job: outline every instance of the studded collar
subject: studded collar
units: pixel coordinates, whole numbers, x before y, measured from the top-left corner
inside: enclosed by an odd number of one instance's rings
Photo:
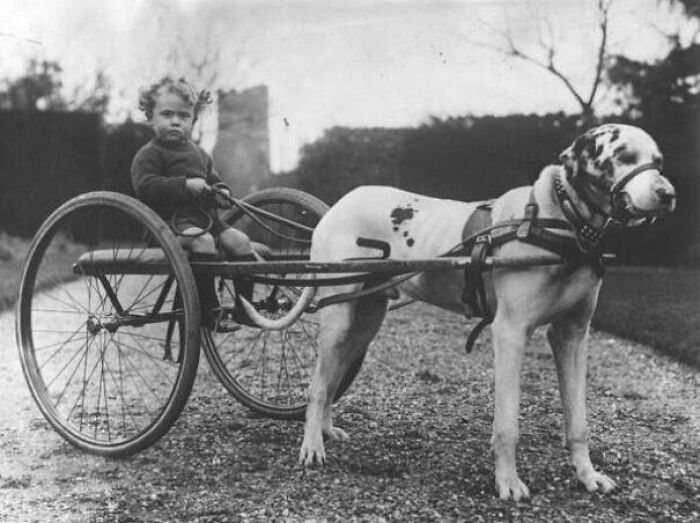
[[[567,219],[573,228],[578,246],[583,252],[587,253],[593,251],[601,242],[607,228],[605,225],[599,229],[591,225],[580,213],[571,197],[564,186],[560,173],[557,173],[554,178],[554,189],[561,209]]]

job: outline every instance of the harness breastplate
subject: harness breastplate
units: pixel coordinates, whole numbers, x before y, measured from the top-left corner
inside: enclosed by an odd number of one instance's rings
[[[571,224],[563,220],[544,218],[538,218],[539,207],[534,199],[534,193],[531,193],[529,202],[525,207],[524,217],[520,220],[511,220],[493,225],[491,201],[482,203],[468,219],[463,230],[462,252],[470,256],[471,263],[465,270],[464,278],[465,284],[462,296],[463,302],[482,320],[469,335],[466,348],[469,353],[481,330],[492,321],[494,312],[489,305],[484,273],[487,269],[485,261],[495,248],[512,241],[518,241],[539,247],[559,255],[568,263],[572,271],[584,265],[590,265],[599,276],[603,275],[602,252],[599,248],[593,251],[583,252],[575,238],[555,233],[550,229],[574,232]]]

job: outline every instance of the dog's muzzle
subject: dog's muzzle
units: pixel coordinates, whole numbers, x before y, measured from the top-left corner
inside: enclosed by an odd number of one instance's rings
[[[644,223],[652,223],[659,216],[672,211],[675,206],[676,193],[663,187],[656,188],[656,194],[662,207],[654,210],[645,210],[637,208],[632,202],[631,198],[625,189],[629,182],[639,175],[650,170],[660,172],[659,166],[654,163],[647,163],[639,166],[628,173],[614,184],[610,189],[610,226],[623,226],[640,225]]]

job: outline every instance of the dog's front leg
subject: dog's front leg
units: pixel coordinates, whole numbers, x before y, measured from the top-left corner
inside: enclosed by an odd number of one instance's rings
[[[495,462],[495,476],[496,488],[501,499],[511,499],[518,500],[529,497],[529,489],[519,478],[516,467],[516,449],[518,437],[518,426],[520,387],[520,372],[523,354],[530,333],[528,328],[517,326],[497,315],[492,327],[493,337],[495,384],[495,403],[492,445]]]
[[[591,463],[589,455],[588,434],[585,399],[586,393],[587,349],[586,337],[589,320],[569,320],[560,321],[550,326],[547,334],[555,359],[565,420],[565,438],[570,460],[577,477],[590,492],[600,491],[608,492],[616,486],[614,481],[605,475],[596,471]]]

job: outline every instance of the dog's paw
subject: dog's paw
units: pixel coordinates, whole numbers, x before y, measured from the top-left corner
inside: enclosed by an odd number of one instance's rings
[[[324,436],[329,440],[334,441],[345,441],[349,440],[349,435],[343,430],[336,427],[332,427],[323,431]]]
[[[598,492],[607,493],[613,490],[617,485],[612,479],[607,476],[592,469],[585,472],[586,473],[577,474],[578,478],[583,484],[589,492]]]
[[[306,468],[310,468],[316,466],[325,466],[325,453],[323,444],[313,447],[304,443],[301,448],[299,454],[298,462]]]
[[[519,478],[516,473],[511,475],[496,478],[496,487],[500,500],[507,500],[511,499],[515,501],[519,501],[530,497],[530,493],[528,488]]]

